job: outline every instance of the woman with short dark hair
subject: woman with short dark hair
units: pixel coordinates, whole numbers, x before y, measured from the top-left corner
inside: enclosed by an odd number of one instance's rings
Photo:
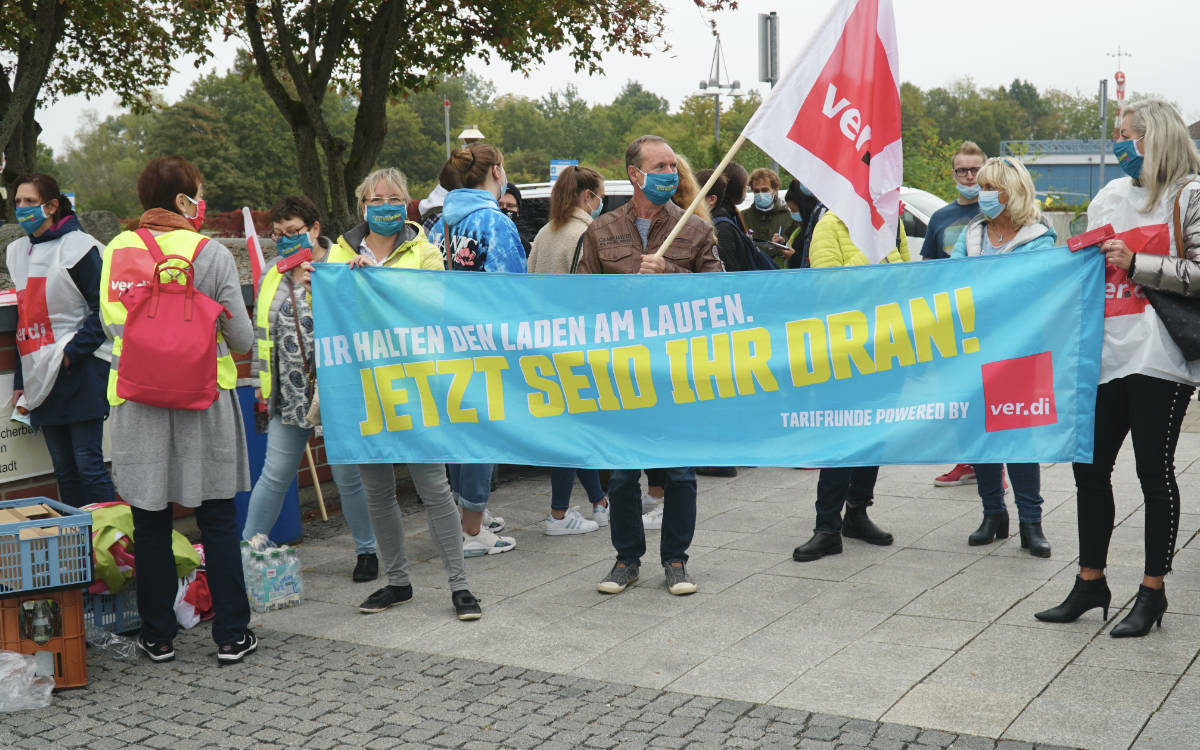
[[[137,232],[123,231],[105,247],[101,280],[101,317],[114,349],[109,381],[113,470],[119,492],[132,509],[138,608],[143,625],[136,644],[156,663],[174,659],[173,639],[179,628],[173,606],[178,584],[172,547],[173,514],[171,503],[194,510],[204,548],[207,577],[215,614],[212,629],[219,664],[239,662],[258,647],[257,638],[249,628],[250,610],[243,576],[234,496],[251,487],[244,427],[235,390],[237,370],[231,353],[250,351],[254,338],[234,257],[226,247],[198,233],[206,214],[201,173],[193,164],[178,156],[152,158],[138,180],[138,194],[144,209]],[[132,289],[149,282],[155,272],[154,245],[166,256],[178,256],[189,261],[196,291],[225,307],[216,327],[216,399],[205,409],[165,408],[118,397],[124,377],[119,367],[128,311],[118,290]],[[166,286],[177,276],[165,272],[158,278]],[[170,394],[172,382],[159,383],[164,394]]]
[[[52,460],[61,501],[75,507],[114,500],[113,484],[102,453],[103,426],[109,412],[105,392],[111,352],[100,321],[101,244],[81,228],[68,198],[62,194],[56,181],[47,174],[31,174],[18,177],[12,190],[18,224],[27,233],[7,247],[7,266],[18,295],[17,354],[12,399],[15,411],[41,431]]]

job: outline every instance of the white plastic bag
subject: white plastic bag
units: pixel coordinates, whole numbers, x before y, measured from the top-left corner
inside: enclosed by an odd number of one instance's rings
[[[20,654],[10,651],[0,650],[0,712],[8,712],[49,707],[54,686],[54,677],[39,677],[36,673],[36,660],[33,656]]]

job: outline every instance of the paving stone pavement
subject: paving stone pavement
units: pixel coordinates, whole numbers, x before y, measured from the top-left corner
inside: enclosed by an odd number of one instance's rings
[[[251,747],[782,747],[883,750],[1066,747],[1094,750],[1186,750],[1200,745],[1200,433],[1184,432],[1175,457],[1183,500],[1176,568],[1166,581],[1170,605],[1161,630],[1141,639],[1113,640],[1106,633],[1128,608],[1141,576],[1143,515],[1131,447],[1126,445],[1114,474],[1118,511],[1108,574],[1115,598],[1108,623],[1094,610],[1069,626],[1039,623],[1031,613],[1058,602],[1069,589],[1077,566],[1074,487],[1069,465],[1043,465],[1044,526],[1055,551],[1049,560],[1029,557],[1014,538],[979,548],[964,543],[981,516],[975,487],[932,488],[930,479],[946,466],[883,467],[870,515],[897,538],[894,547],[873,547],[848,539],[843,554],[803,565],[790,560],[791,549],[811,533],[817,472],[775,468],[742,469],[737,478],[700,478],[699,515],[689,568],[701,590],[688,598],[667,596],[655,560],[657,532],[650,532],[641,581],[619,596],[601,596],[594,588],[614,558],[607,531],[559,538],[541,534],[550,494],[546,470],[507,472],[491,503],[519,543],[514,552],[468,560],[469,584],[483,602],[484,619],[470,624],[454,620],[444,570],[413,497],[402,494],[414,600],[379,615],[361,616],[355,608],[378,584],[352,584],[353,546],[341,518],[307,524],[301,549],[307,601],[298,608],[254,616],[263,645],[246,665],[217,669],[204,625],[179,637],[180,660],[170,665],[118,664],[97,653],[89,654],[89,688],[57,694],[54,709],[0,715],[0,747]]]
[[[0,748],[166,748],[173,750],[208,748],[421,749],[425,748],[574,750],[578,748],[793,748],[841,750],[1050,750],[1058,746],[1002,742],[919,728],[562,675],[467,659],[366,646],[260,629],[261,648],[242,665],[217,667],[206,627],[179,636],[176,662],[125,664],[96,653],[89,657],[89,687],[57,694],[53,708],[0,715]]]

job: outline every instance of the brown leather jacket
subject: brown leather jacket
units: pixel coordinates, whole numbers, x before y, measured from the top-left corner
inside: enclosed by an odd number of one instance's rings
[[[576,273],[639,273],[643,253],[654,253],[663,242],[683,213],[683,209],[668,201],[652,220],[645,251],[641,246],[641,239],[634,220],[636,216],[633,202],[629,201],[614,211],[602,215],[591,223],[584,235]],[[706,272],[725,271],[724,266],[717,254],[713,225],[705,220],[693,215],[688,220],[664,255],[670,272]]]

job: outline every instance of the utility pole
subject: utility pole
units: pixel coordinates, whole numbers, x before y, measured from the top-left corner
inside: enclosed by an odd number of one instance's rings
[[[1109,57],[1115,58],[1117,62],[1117,70],[1114,76],[1117,86],[1117,119],[1118,127],[1123,114],[1123,107],[1125,96],[1125,83],[1126,79],[1122,68],[1121,57],[1132,57],[1131,53],[1122,51],[1119,44],[1116,53],[1107,53]]]
[[[1099,183],[1097,190],[1102,189],[1105,184],[1105,161],[1107,153],[1106,145],[1109,138],[1107,115],[1107,79],[1101,79],[1099,82],[1099,105],[1101,136],[1101,145],[1099,167]]]
[[[721,82],[722,69],[727,80],[728,72],[723,63],[721,41],[718,33],[714,32],[715,44],[713,56],[708,79],[699,82],[698,86],[700,90],[697,95],[714,97],[715,113],[715,156],[718,161],[721,151],[719,140],[720,134],[720,98],[722,94],[733,97],[739,97],[745,94],[740,90],[740,81],[736,80],[725,83]]]
[[[446,159],[449,160],[452,150],[451,146],[450,125],[450,110],[451,104],[448,98],[444,100],[444,123],[445,141]]]
[[[778,31],[778,15],[774,11],[767,14],[760,13],[758,17],[759,23],[759,81],[769,83],[771,88],[777,83],[779,76]],[[772,157],[771,166],[773,171],[778,172],[778,165]]]

